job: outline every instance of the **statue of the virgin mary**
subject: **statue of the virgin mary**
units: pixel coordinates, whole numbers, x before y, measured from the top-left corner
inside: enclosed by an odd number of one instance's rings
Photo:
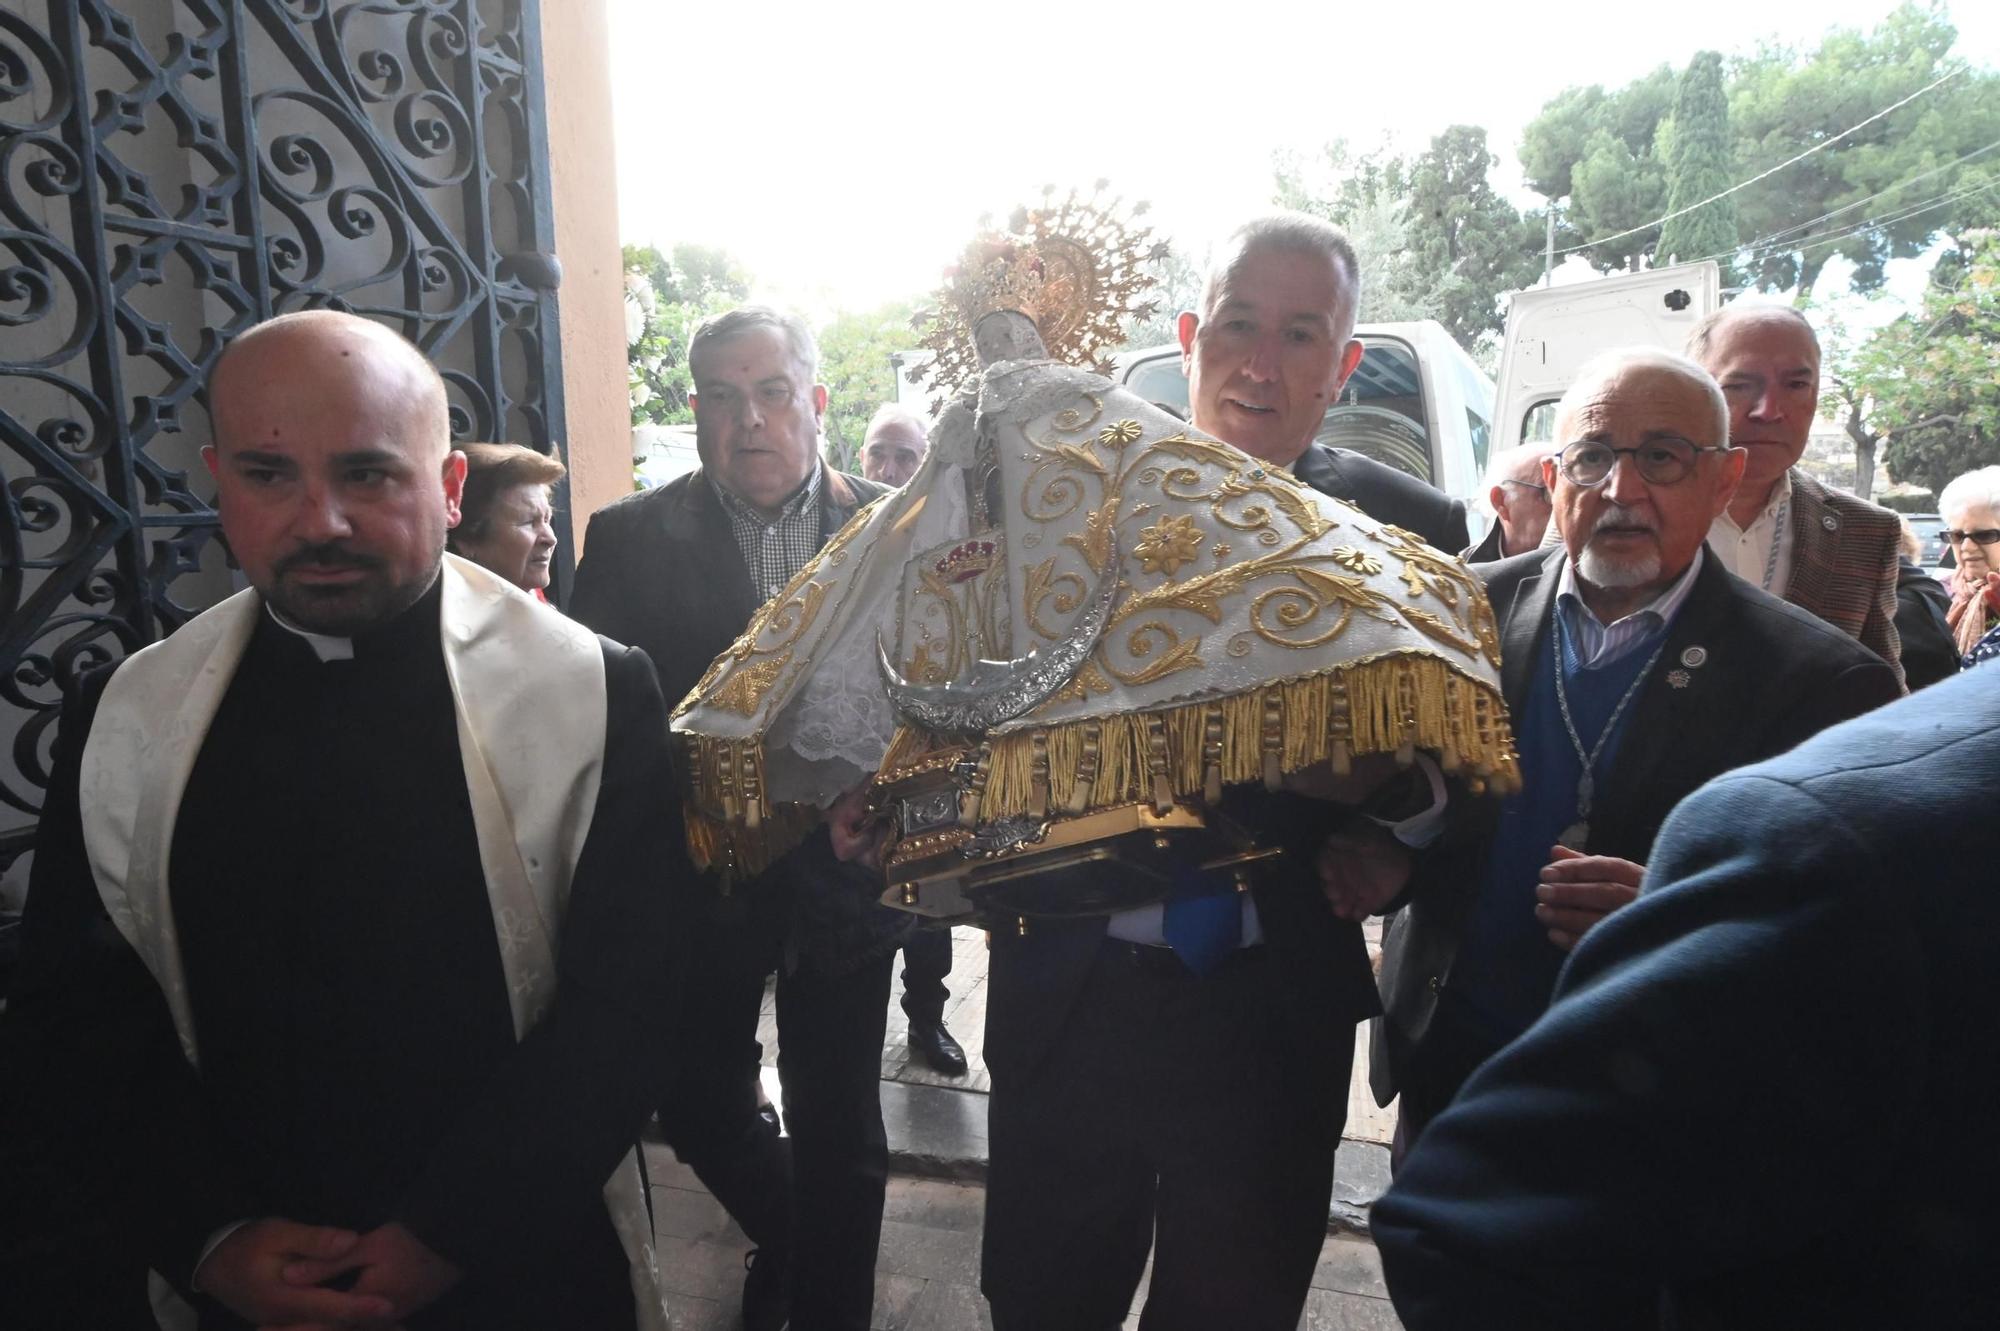
[[[1088,368],[1143,300],[1142,262],[1159,254],[1147,232],[1072,194],[978,237],[949,277],[931,328],[932,381],[947,390],[923,464],[908,485],[860,513],[758,614],[673,714],[690,763],[689,839],[704,866],[754,873],[796,842],[837,798],[865,783],[890,823],[884,901],[938,917],[1095,913],[1169,895],[1189,865],[1248,873],[1269,852],[1232,829],[1220,812],[1226,787],[1254,782],[1276,787],[1322,766],[1338,777],[1367,755],[1429,753],[1475,789],[1519,781],[1499,685],[1497,627],[1480,585],[1458,561],[1199,432]]]

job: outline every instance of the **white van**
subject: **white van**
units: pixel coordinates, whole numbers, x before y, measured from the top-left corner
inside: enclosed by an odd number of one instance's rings
[[[1598,353],[1615,348],[1642,345],[1680,352],[1693,325],[1721,306],[1721,274],[1715,261],[1704,261],[1556,287],[1526,289],[1512,295],[1500,365],[1496,413],[1498,446],[1504,450],[1526,443],[1553,443],[1554,407],[1583,364]]]
[[[1492,437],[1494,386],[1444,328],[1434,320],[1359,325],[1355,331],[1365,353],[1338,400],[1328,408],[1315,440],[1324,445],[1351,449],[1403,471],[1455,497],[1470,500],[1479,493]],[[1177,343],[1122,354],[1114,376],[1139,396],[1186,413],[1189,405],[1188,387]]]

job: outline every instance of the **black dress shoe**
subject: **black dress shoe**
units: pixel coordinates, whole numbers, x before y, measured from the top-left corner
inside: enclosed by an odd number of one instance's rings
[[[784,1266],[759,1249],[754,1249],[745,1255],[746,1276],[742,1299],[742,1318],[745,1331],[784,1331],[789,1322],[790,1310],[787,1272]]]
[[[964,1076],[968,1069],[967,1059],[961,1044],[953,1038],[940,1020],[935,1022],[912,1022],[908,1031],[908,1046],[921,1054],[925,1062],[937,1072],[951,1076]]]

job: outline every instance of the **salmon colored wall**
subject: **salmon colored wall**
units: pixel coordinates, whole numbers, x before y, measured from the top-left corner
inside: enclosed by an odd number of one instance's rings
[[[574,551],[580,555],[588,514],[632,491],[632,457],[624,332],[622,261],[619,240],[606,0],[544,0],[541,6],[544,73],[543,105],[548,122],[549,161],[557,252],[563,271],[559,302]]]

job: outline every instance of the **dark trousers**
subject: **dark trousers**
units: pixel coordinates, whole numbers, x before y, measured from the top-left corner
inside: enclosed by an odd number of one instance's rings
[[[779,966],[780,931],[723,902],[694,924],[687,955],[686,1009],[675,1046],[675,1086],[660,1114],[666,1139],[768,1258],[788,1264],[791,1274],[794,1331],[867,1331],[889,1160],[878,1090],[893,953],[844,975],[779,971],[776,999],[786,1140],[758,1109],[759,1044],[755,1038],[766,977]]]
[[[1265,948],[1249,949],[1198,979],[1165,952],[1106,941],[1067,1020],[1042,1062],[1013,1082],[995,1075],[990,1107],[990,1165],[981,1280],[997,1331],[1093,1331],[1118,1327],[1128,1314],[1151,1244],[1155,1263],[1140,1326],[1147,1331],[1293,1331],[1300,1317],[1324,1238],[1354,1036],[1351,1024],[1319,1033],[1312,1048],[1299,1047],[1296,1025],[1282,1020],[1283,990]]]
[[[1474,1071],[1503,1046],[1484,1031],[1477,1030],[1447,1003],[1440,1003],[1423,1040],[1408,1056],[1397,1080],[1398,1120],[1391,1151],[1392,1176],[1428,1125],[1449,1106]]]
[[[911,1025],[935,1025],[941,1022],[948,991],[944,981],[952,966],[952,935],[949,928],[927,927],[912,933],[902,947],[903,964],[902,979],[904,990],[901,1003]]]

